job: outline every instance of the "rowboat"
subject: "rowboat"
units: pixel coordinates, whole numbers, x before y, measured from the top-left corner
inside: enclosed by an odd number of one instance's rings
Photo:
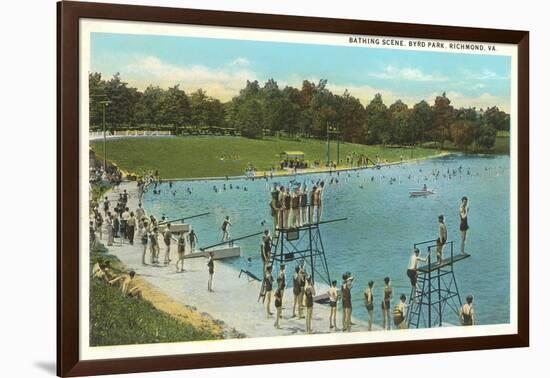
[[[409,191],[410,196],[413,197],[419,197],[428,196],[436,193],[435,192],[434,190],[420,190],[418,191]]]

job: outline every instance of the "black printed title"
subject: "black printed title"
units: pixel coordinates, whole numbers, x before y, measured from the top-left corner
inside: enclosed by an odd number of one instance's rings
[[[475,51],[496,52],[496,46],[493,44],[470,42],[465,42],[421,40],[413,40],[396,38],[380,37],[359,37],[349,36],[349,44],[362,45],[384,46],[393,47],[424,48],[433,49],[448,50],[471,51]]]

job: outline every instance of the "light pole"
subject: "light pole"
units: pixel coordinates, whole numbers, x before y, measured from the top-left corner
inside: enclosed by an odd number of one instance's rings
[[[102,104],[103,112],[103,126],[104,152],[104,164],[103,168],[106,175],[107,172],[107,156],[106,137],[106,132],[105,113],[105,108],[112,102],[107,100],[106,100],[99,102]]]
[[[329,124],[327,121],[327,127],[326,125],[327,133],[327,166],[329,166],[330,162],[330,137],[329,128]]]

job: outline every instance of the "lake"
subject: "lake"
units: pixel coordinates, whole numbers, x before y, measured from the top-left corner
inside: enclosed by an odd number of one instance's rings
[[[510,322],[510,157],[502,155],[490,156],[450,155],[445,157],[373,169],[365,169],[349,172],[298,175],[266,181],[262,179],[250,180],[241,179],[186,181],[175,182],[170,190],[168,182],[158,186],[162,194],[145,193],[144,208],[159,218],[163,214],[172,219],[207,212],[211,214],[190,221],[198,236],[201,248],[221,241],[221,224],[226,215],[230,215],[233,226],[230,234],[235,237],[263,231],[262,221],[272,230],[269,204],[271,187],[275,182],[287,185],[291,179],[308,184],[322,178],[325,182],[323,220],[346,217],[347,220],[321,226],[324,247],[332,279],[340,280],[344,271],[351,271],[355,279],[352,291],[355,318],[367,319],[363,301],[363,293],[369,280],[375,281],[375,322],[381,321],[380,305],[384,276],[390,276],[394,284],[394,304],[401,293],[410,295],[410,283],[405,273],[414,242],[438,238],[438,215],[445,214],[450,241],[455,240],[457,253],[460,247],[459,209],[463,195],[470,199],[469,229],[466,252],[473,256],[455,264],[455,273],[462,300],[470,293],[475,296],[475,307],[479,324],[496,324]],[[259,236],[235,242],[242,247],[242,257],[228,261],[238,272],[248,257],[252,257],[251,270],[261,278],[262,267]],[[409,196],[409,190],[419,190],[424,183],[437,192],[432,196],[414,198]],[[291,262],[287,268],[287,278],[290,284],[295,264]],[[338,183],[329,184],[332,178],[338,179]],[[456,323],[455,318],[443,320]]]

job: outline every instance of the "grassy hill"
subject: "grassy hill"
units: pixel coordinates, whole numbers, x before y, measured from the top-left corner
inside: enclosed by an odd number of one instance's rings
[[[197,136],[191,137],[118,139],[107,141],[107,159],[117,164],[121,169],[139,174],[145,170],[158,169],[160,176],[165,179],[172,178],[185,178],[212,177],[242,175],[250,162],[259,170],[268,170],[272,167],[277,166],[280,160],[279,154],[284,151],[304,151],[307,161],[319,160],[323,163],[326,159],[326,142],[318,140],[305,140],[299,141],[274,138],[258,140],[236,137],[211,136],[205,137]],[[347,143],[340,143],[340,160],[345,162],[347,154],[353,152],[362,153],[373,159],[377,156],[389,162],[412,158],[427,157],[437,154],[438,150],[423,148],[394,148],[379,146],[369,146]],[[103,155],[103,142],[92,142],[91,146],[100,159]],[[335,142],[331,142],[331,160],[335,161],[337,148]],[[231,157],[222,160],[223,155]]]

